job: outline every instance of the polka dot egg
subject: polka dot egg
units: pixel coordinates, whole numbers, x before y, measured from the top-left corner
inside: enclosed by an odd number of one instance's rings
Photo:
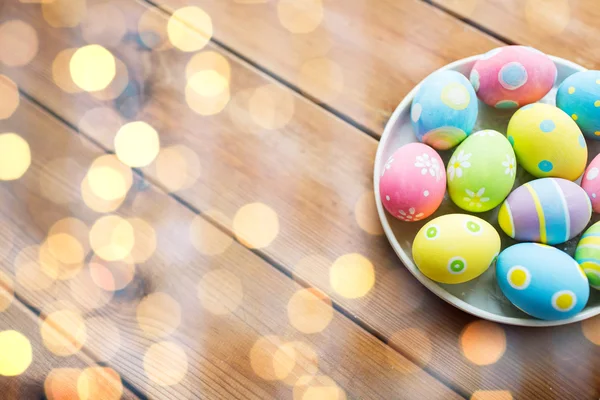
[[[536,318],[547,320],[557,320],[566,319],[574,316],[584,308],[588,300],[590,292],[588,280],[577,262],[567,254],[553,247],[535,243],[520,243],[504,250],[499,256],[496,263],[496,276],[499,287],[512,304],[524,312]]]
[[[513,146],[519,165],[535,177],[558,177],[574,181],[578,179],[584,171],[587,160],[587,144],[577,124],[563,111],[551,105],[536,103],[521,108],[510,119],[507,131],[508,139]]]
[[[496,230],[486,221],[474,216],[463,214],[446,214],[425,224],[417,234],[413,243],[412,252],[414,261],[419,270],[428,278],[441,283],[456,284],[469,281],[477,277],[487,270],[500,251],[500,238]]]
[[[557,69],[554,63],[548,56],[533,48],[524,46],[505,46],[490,51],[481,57],[474,65],[470,74],[470,79],[479,99],[490,106],[502,109],[514,109],[540,100],[552,89],[557,76]]]
[[[420,143],[410,143],[396,150],[382,167],[379,183],[379,188],[381,200],[387,211],[395,217],[401,220],[410,222],[422,220],[435,212],[441,203],[445,194],[446,178],[443,162],[438,154],[430,147]]]
[[[543,178],[526,183],[515,190],[511,193],[501,207],[498,214],[498,221],[501,228],[508,236],[520,241],[530,241],[551,244],[559,244],[571,239],[583,231],[591,218],[591,204],[584,190],[576,184],[568,180],[556,178]]]
[[[475,133],[470,136],[457,147],[448,164],[447,171],[449,195],[454,203],[462,209],[473,212],[483,212],[488,211],[501,204],[510,192],[514,184],[517,168],[514,151],[504,135],[496,131],[490,130],[484,130]]]
[[[582,71],[574,74],[565,79],[557,91],[556,102],[557,106],[561,109],[575,121],[585,136],[592,139],[600,140],[600,71]]]
[[[418,140],[438,150],[446,150],[456,146],[470,134],[477,119],[478,107],[475,93],[467,78],[463,75],[455,71],[439,71],[432,74],[424,80],[413,100],[411,107],[411,119],[413,128]]]
[[[588,278],[591,287],[600,290],[600,222],[597,222],[584,232],[577,246],[575,254],[575,259],[579,264]]]
[[[589,197],[591,201],[592,207],[594,212],[600,213],[600,153],[592,161],[587,168],[584,174],[581,184],[582,187]]]

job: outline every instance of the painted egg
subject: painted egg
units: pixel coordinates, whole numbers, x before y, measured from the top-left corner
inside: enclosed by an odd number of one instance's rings
[[[600,154],[593,159],[587,168],[581,181],[581,185],[584,190],[588,195],[591,201],[592,205],[593,211],[600,214],[600,176],[599,178],[600,170]]]
[[[600,71],[595,71],[591,70],[576,73],[565,79],[557,91],[556,102],[557,106],[570,116],[577,124],[585,136],[592,139],[600,140]]]
[[[591,218],[591,203],[585,191],[578,185],[568,180],[557,178],[543,178],[526,183],[515,190],[510,194],[499,210],[498,221],[501,228],[507,235],[519,241],[536,242],[548,244],[559,244],[571,239],[583,231]]]
[[[575,122],[563,111],[553,106],[546,104],[537,103],[520,108],[510,119],[507,131],[508,139],[513,146],[519,165],[532,175],[539,178],[544,177],[556,177],[568,179],[573,181],[578,179],[584,171],[587,160],[587,147],[584,137]]]
[[[422,273],[431,280],[443,283],[454,284],[466,282],[477,277],[487,270],[500,251],[500,238],[496,230],[486,221],[474,216],[463,214],[448,214],[434,219],[423,226],[417,234],[413,243],[412,252],[414,262]]]
[[[454,147],[467,137],[471,132],[477,119],[478,107],[476,95],[471,85],[465,76],[455,71],[438,71],[427,77],[421,85],[413,100],[411,107],[411,119],[413,128],[418,140],[439,150],[445,150]]]
[[[597,222],[585,231],[578,244],[575,253],[575,258],[586,275],[589,281],[590,286],[596,289],[600,290],[600,222]]]
[[[553,88],[557,75],[557,68],[551,59],[542,52],[527,46],[507,46],[494,49],[483,55],[474,65],[470,74],[470,80],[479,98],[487,105],[502,109],[514,109],[540,100]]]
[[[572,317],[581,311],[585,306],[588,300],[590,291],[587,278],[576,261],[567,254],[553,247],[535,243],[520,243],[505,249],[498,257],[496,264],[496,275],[498,284],[503,293],[517,308],[534,317],[546,320],[558,320]]]
[[[420,143],[410,143],[399,148],[386,162],[382,169],[379,185],[381,200],[387,211],[395,217],[404,221],[419,221],[429,216],[435,212],[441,203],[445,194],[446,178],[443,162],[437,152],[428,146]]]
[[[448,188],[450,197],[456,205],[465,210],[473,212],[484,212],[492,209],[501,204],[509,194],[514,184],[517,166],[513,149],[505,136],[495,130],[484,130],[475,133],[470,136],[457,147],[448,164],[447,168]]]

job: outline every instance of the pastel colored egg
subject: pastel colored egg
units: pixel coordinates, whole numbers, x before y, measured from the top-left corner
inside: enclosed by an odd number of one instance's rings
[[[424,275],[430,279],[442,283],[455,284],[469,281],[484,273],[493,262],[500,250],[500,238],[496,230],[486,221],[474,216],[463,214],[448,214],[434,219],[423,226],[417,234],[413,242],[412,253],[415,264]]]
[[[420,143],[409,143],[395,151],[382,168],[379,186],[381,201],[388,212],[398,219],[405,221],[418,221],[428,217],[436,211],[444,197],[446,185],[446,176],[443,162],[437,152],[430,147]]]
[[[570,116],[577,124],[585,136],[591,139],[600,140],[600,71],[589,70],[575,73],[564,80],[557,91],[556,102],[557,106]]]
[[[582,187],[589,197],[592,204],[593,211],[600,214],[600,153],[592,161],[587,168],[583,176],[581,183]]]
[[[551,59],[542,52],[527,46],[504,46],[492,50],[480,57],[471,70],[470,79],[478,97],[487,105],[501,109],[514,109],[540,100],[550,91],[554,84],[557,76],[557,68]]]
[[[411,119],[413,128],[418,140],[439,150],[449,149],[457,145],[471,133],[477,118],[478,108],[477,100],[474,90],[466,77],[455,71],[438,71],[427,77],[421,85],[413,100],[411,107]]]
[[[517,166],[513,149],[505,136],[495,130],[484,130],[475,133],[470,136],[457,147],[447,166],[448,191],[453,202],[462,209],[473,212],[483,212],[488,211],[501,204],[509,194],[514,184]]]
[[[535,243],[520,243],[505,249],[498,257],[496,264],[496,275],[498,284],[503,293],[515,306],[533,317],[545,320],[555,320],[566,319],[574,316],[584,308],[588,300],[590,291],[587,278],[576,261],[567,254],[553,247]]]
[[[510,194],[499,210],[498,221],[501,228],[508,236],[520,241],[528,241],[549,244],[559,244],[571,239],[583,231],[591,218],[591,203],[585,191],[578,185],[568,180],[557,178],[543,178],[526,183],[515,190]]]
[[[600,222],[597,222],[585,231],[578,244],[575,253],[575,258],[586,275],[592,288],[600,290]]]
[[[558,108],[547,104],[536,103],[519,109],[510,119],[507,131],[508,139],[513,146],[519,165],[532,175],[539,178],[544,177],[558,177],[574,181],[578,179],[584,171],[586,165],[588,152],[585,139],[576,123],[568,115]]]

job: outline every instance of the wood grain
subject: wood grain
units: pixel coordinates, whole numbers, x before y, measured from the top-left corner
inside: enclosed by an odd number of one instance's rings
[[[0,332],[16,331],[25,336],[31,345],[32,362],[24,372],[16,376],[0,376],[0,387],[2,391],[2,398],[8,400],[43,398],[57,399],[58,391],[65,393],[71,392],[77,395],[77,378],[85,371],[93,371],[87,368],[97,368],[98,366],[91,358],[81,353],[73,356],[63,357],[56,356],[45,348],[40,332],[40,320],[17,300],[13,300],[11,304],[0,313]],[[127,388],[123,389],[122,384],[115,378],[111,386],[118,393],[122,394],[122,399],[137,399]],[[54,381],[52,377],[63,375],[67,371],[71,371],[72,380]],[[93,397],[103,395],[107,398],[115,399],[115,397],[107,397],[107,387],[102,391],[97,391],[90,393]],[[3,366],[7,364],[6,353],[1,358]],[[55,335],[62,335],[57,331]],[[4,279],[2,283],[7,283]]]
[[[362,230],[364,216],[376,222],[375,209],[358,207],[362,225],[357,220],[357,203],[365,196],[372,196],[372,165],[377,142],[303,98],[275,84],[276,104],[289,105],[290,98],[294,108],[292,119],[275,129],[267,129],[258,123],[281,122],[289,108],[270,110],[281,119],[265,120],[262,112],[252,111],[249,105],[258,88],[274,84],[272,80],[214,46],[206,48],[224,54],[231,68],[230,88],[232,100],[224,111],[213,116],[201,117],[189,111],[184,99],[185,65],[191,55],[172,50],[149,53],[126,43],[110,49],[127,63],[145,90],[138,98],[136,118],[148,121],[160,132],[162,145],[185,144],[198,154],[202,167],[202,178],[190,188],[176,193],[185,202],[202,211],[217,209],[231,219],[245,205],[261,201],[278,214],[278,234],[273,242],[256,252],[302,282],[321,289],[359,323],[388,340],[392,346],[467,396],[482,390],[506,390],[518,397],[598,396],[598,377],[581,373],[598,367],[595,347],[582,336],[579,323],[560,329],[526,329],[472,324],[466,339],[461,334],[473,318],[460,312],[428,293],[400,264],[384,237]],[[43,44],[35,60],[24,69],[6,70],[28,93],[75,126],[89,108],[108,105],[84,95],[71,95],[61,92],[51,80],[48,68],[59,49],[77,45],[79,38],[74,32],[70,37],[54,29],[44,29],[40,39]],[[331,284],[330,267],[339,256],[360,253],[374,265],[375,285],[366,296],[355,299],[343,297]],[[83,130],[110,148],[115,131]],[[34,11],[17,9],[18,16],[39,28],[43,27]],[[132,1],[126,14],[135,18],[145,9]],[[498,356],[483,360],[492,364],[480,366],[480,355],[488,353]],[[161,181],[150,167],[144,172],[154,180]],[[152,68],[144,67],[139,60],[151,60]],[[232,231],[229,224],[219,222],[224,229]],[[256,235],[265,233],[257,228]],[[553,380],[547,380],[549,370]]]
[[[582,65],[590,69],[598,69],[600,62],[600,29],[597,22],[600,17],[600,10],[596,1],[592,0],[579,0],[575,1],[559,0],[546,1],[536,0],[523,1],[513,0],[504,1],[486,0],[434,0],[433,2],[489,30],[514,43],[532,46],[552,55],[562,57]]]
[[[52,160],[69,157],[73,166],[84,173],[100,153],[96,146],[82,139],[56,119],[23,100],[17,112],[8,120],[0,123],[0,131],[18,131],[31,146],[33,164],[20,180],[2,185],[0,192],[3,204],[2,225],[8,231],[21,232],[13,238],[13,249],[1,269],[16,281],[15,290],[33,307],[43,310],[63,309],[66,303],[84,315],[88,331],[87,349],[97,358],[105,361],[142,392],[153,398],[235,398],[244,399],[301,397],[303,384],[294,385],[300,378],[316,376],[306,387],[342,388],[349,398],[390,399],[402,395],[411,398],[447,399],[460,397],[430,376],[424,371],[332,309],[330,300],[324,295],[313,295],[306,300],[306,292],[296,283],[201,219],[203,237],[211,243],[221,242],[224,253],[211,256],[198,253],[189,233],[195,214],[137,176],[125,202],[119,209],[118,216],[142,218],[156,233],[157,249],[148,261],[137,264],[134,280],[104,303],[98,299],[97,288],[88,280],[92,265],[85,266],[73,279],[52,281],[48,287],[32,284],[33,279],[19,279],[22,256],[18,256],[26,247],[43,242],[49,229],[56,221],[66,217],[77,218],[90,227],[101,215],[88,210],[78,192],[81,178],[62,172],[51,177],[55,191],[50,198],[71,198],[68,205],[54,204],[40,192],[39,182]],[[163,354],[159,373],[167,376],[184,374],[181,381],[170,386],[161,386],[146,369],[151,346],[165,341],[182,350],[187,358],[187,367],[181,367],[173,353]],[[139,305],[158,293],[162,300],[144,307]],[[284,345],[296,349],[292,355],[286,355]],[[105,335],[107,329],[119,334]],[[30,262],[41,263],[33,257]]]

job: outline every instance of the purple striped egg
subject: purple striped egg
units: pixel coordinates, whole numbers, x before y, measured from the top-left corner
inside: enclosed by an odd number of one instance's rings
[[[590,220],[592,211],[591,202],[585,191],[579,186],[571,181],[560,178],[542,178],[524,184],[512,192],[501,206],[498,216],[499,225],[506,234],[519,241],[535,242],[553,245],[565,242],[582,232]]]

